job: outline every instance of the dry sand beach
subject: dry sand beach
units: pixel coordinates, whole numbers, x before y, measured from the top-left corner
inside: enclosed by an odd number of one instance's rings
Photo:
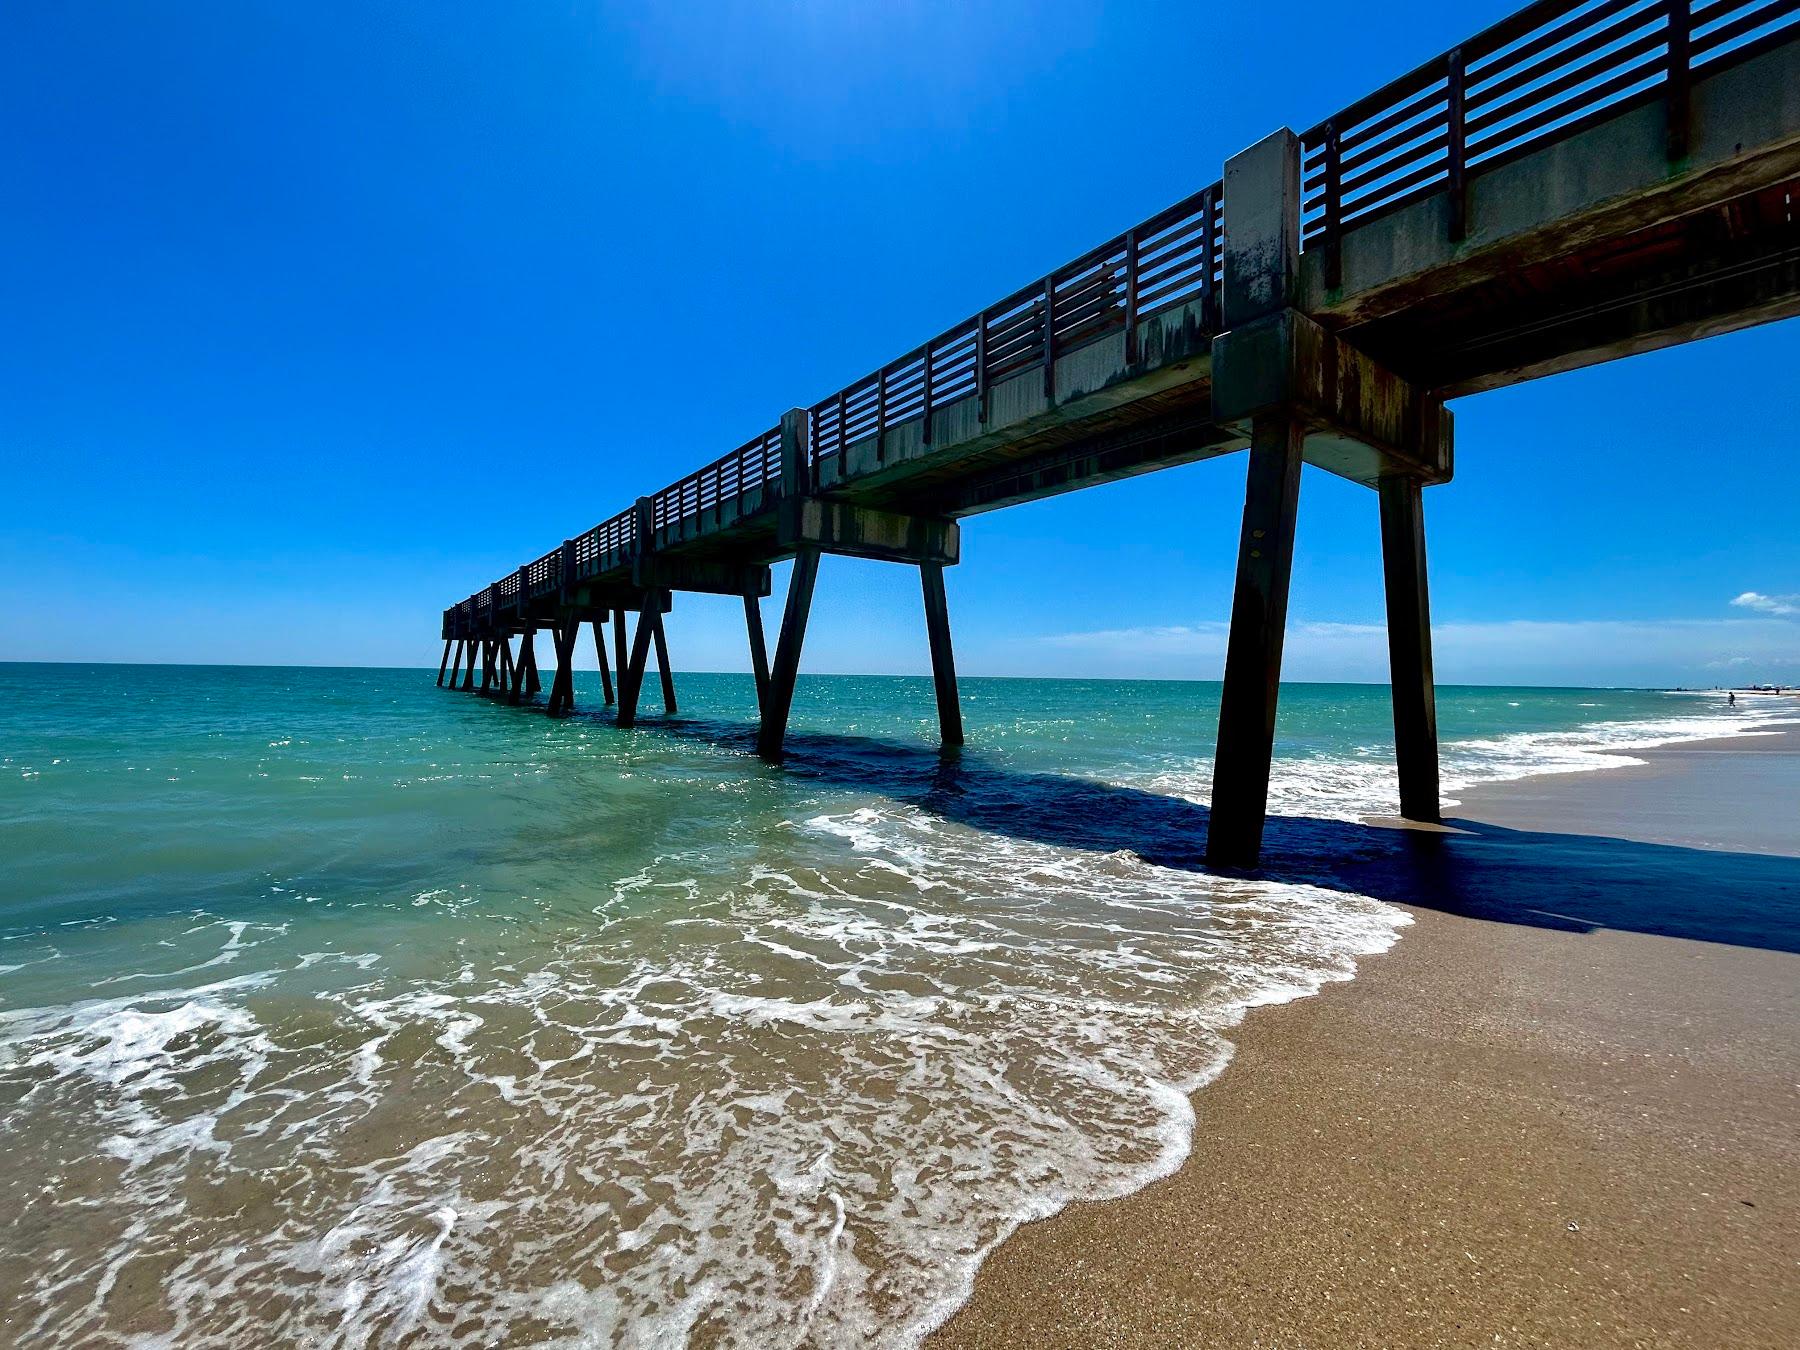
[[[981,1270],[972,1300],[929,1342],[934,1348],[1010,1346],[1792,1346],[1800,1343],[1800,794],[1800,720],[1777,733],[1634,753],[1643,766],[1539,778],[1467,792],[1452,814],[1467,831],[1430,838],[1411,832],[1357,884],[1406,905],[1417,921],[1397,946],[1317,997],[1253,1013],[1224,1076],[1197,1094],[1194,1152],[1180,1173],[1118,1202],[1080,1205],[1016,1233]]]

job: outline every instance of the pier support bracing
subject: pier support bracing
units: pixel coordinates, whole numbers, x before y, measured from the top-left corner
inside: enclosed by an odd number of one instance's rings
[[[612,625],[614,658],[614,665],[621,690],[624,682],[628,658],[628,649],[625,612],[616,606],[612,611]]]
[[[1303,429],[1295,417],[1276,411],[1255,418],[1224,678],[1207,839],[1207,861],[1219,866],[1252,866],[1258,861],[1265,822],[1302,460]]]
[[[1380,479],[1380,520],[1401,815],[1410,820],[1433,822],[1440,820],[1440,791],[1434,679],[1422,503],[1422,483],[1415,475],[1391,474]]]
[[[458,638],[455,642],[454,663],[450,670],[449,681],[449,687],[454,690],[458,687],[465,644],[464,640]]]
[[[746,594],[744,601],[746,620],[759,717],[766,715],[767,693],[770,676],[759,597]]]
[[[446,639],[437,677],[437,686],[441,688],[444,684],[446,671],[449,662],[452,644],[451,640]]]
[[[508,702],[515,705],[522,703],[527,696],[527,684],[528,668],[526,654],[528,639],[521,634],[518,656],[511,663],[511,676],[508,691]]]
[[[767,683],[767,693],[762,706],[757,751],[765,759],[778,761],[781,757],[821,553],[816,546],[803,546],[797,551],[791,576],[774,660]]]
[[[1248,423],[1251,445],[1221,702],[1207,840],[1207,859],[1216,866],[1253,866],[1259,858],[1266,814],[1305,428],[1291,397],[1291,347],[1284,334],[1252,346],[1249,337],[1292,310],[1300,240],[1298,140],[1284,128],[1226,161],[1222,318],[1226,331],[1214,344],[1214,417],[1224,425]]]
[[[580,619],[569,615],[551,629],[556,661],[547,711],[550,716],[562,716],[574,712],[573,677],[573,650],[579,633]]]
[[[765,681],[760,674],[763,659],[760,616],[752,604],[746,606],[754,666],[759,672],[759,753],[772,762],[781,758],[813,591],[822,554],[833,554],[920,566],[943,744],[954,748],[963,740],[942,574],[943,567],[959,561],[959,526],[943,516],[905,514],[813,494],[809,415],[805,409],[793,409],[783,416],[780,426],[781,471],[776,523],[777,545],[795,558],[773,664]]]
[[[942,563],[925,563],[920,566],[921,581],[936,700],[939,716],[941,744],[947,748],[961,747],[964,740],[947,607]]]
[[[653,621],[652,633],[663,695],[666,714],[673,715],[678,711],[672,670],[669,659],[665,631],[661,613],[653,605],[647,612]]]
[[[615,706],[615,694],[606,651],[605,628],[606,615],[602,612],[593,616],[592,627],[592,634],[601,681],[604,706]]]
[[[1436,819],[1437,774],[1420,488],[1451,478],[1452,419],[1438,395],[1377,361],[1343,335],[1296,307],[1300,227],[1299,142],[1285,129],[1226,162],[1222,331],[1213,339],[1211,396],[1213,422],[1248,438],[1251,454],[1229,633],[1206,857],[1216,865],[1248,867],[1258,863],[1266,815],[1301,466],[1303,461],[1380,492],[1404,814]]]
[[[512,689],[515,673],[510,636],[504,636],[497,641],[498,657],[497,688],[508,695],[509,701],[517,701],[512,699]]]
[[[618,686],[617,725],[628,728],[634,725],[653,635],[660,623],[660,615],[656,597],[647,597],[644,606],[640,611],[629,654],[620,669]]]

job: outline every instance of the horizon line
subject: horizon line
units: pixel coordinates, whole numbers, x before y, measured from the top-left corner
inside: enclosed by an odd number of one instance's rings
[[[0,657],[0,666],[97,667],[160,669],[405,671],[431,674],[435,668],[429,665],[335,665],[306,663],[198,662],[169,662],[105,660],[31,660]],[[1657,693],[1749,691],[1751,685],[1608,684],[1460,681],[1444,681],[1437,688],[1463,688],[1659,692]],[[1125,684],[1222,684],[1222,677],[1040,675],[989,675],[958,672],[959,680],[1090,682]],[[810,671],[801,673],[799,679],[818,678],[932,680],[931,673]],[[1345,679],[1282,679],[1283,686],[1340,686],[1391,688],[1390,681]],[[753,678],[751,671],[678,669],[672,675],[728,676],[745,679]],[[598,674],[597,668],[577,670],[577,674]],[[1770,683],[1769,687],[1787,689],[1789,685]]]

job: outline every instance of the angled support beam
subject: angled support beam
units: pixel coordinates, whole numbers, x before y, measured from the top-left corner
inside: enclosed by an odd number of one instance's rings
[[[666,714],[676,714],[677,706],[673,675],[669,660],[664,626],[660,610],[654,605],[645,610],[645,616],[653,620],[653,636],[657,663],[660,675]]]
[[[580,619],[566,615],[560,623],[552,628],[553,644],[557,662],[547,711],[550,716],[562,716],[574,712],[574,701],[572,679],[573,650],[579,633]]]
[[[1275,411],[1255,418],[1223,688],[1207,840],[1207,861],[1214,866],[1253,867],[1259,859],[1265,822],[1302,461],[1303,427],[1294,416]]]
[[[445,680],[445,674],[449,662],[452,644],[451,640],[446,639],[437,677],[437,687],[443,687]]]
[[[592,635],[601,679],[604,705],[610,707],[615,705],[614,687],[607,657],[605,633],[605,613],[599,613],[594,616],[592,624]]]
[[[536,629],[527,629],[523,635],[521,652],[526,674],[526,682],[524,691],[525,697],[535,696],[541,689],[538,664],[535,653]]]
[[[747,594],[744,598],[744,605],[759,717],[766,713],[769,672],[764,629],[760,609],[760,600]]]
[[[612,610],[612,625],[615,662],[621,695],[628,664],[628,652],[625,611],[615,605]]]
[[[653,606],[640,612],[629,656],[620,671],[618,696],[617,725],[626,728],[634,726],[653,632],[658,618]]]
[[[960,747],[964,740],[947,607],[942,564],[929,563],[919,566],[940,728],[941,744],[946,748]]]
[[[482,679],[480,690],[484,695],[492,691],[496,671],[496,659],[495,644],[493,640],[489,639],[482,642]]]
[[[473,691],[477,652],[477,643],[473,638],[466,640],[464,657],[466,662],[464,673],[464,678],[461,688],[465,691]]]
[[[499,655],[497,684],[499,689],[507,693],[509,701],[513,701],[512,693],[515,671],[510,636],[504,636],[498,640],[498,651]]]
[[[1418,477],[1393,475],[1383,478],[1379,485],[1381,533],[1401,816],[1413,821],[1438,822],[1441,808],[1435,693],[1421,486]]]
[[[796,553],[774,662],[762,711],[758,739],[758,752],[765,759],[776,762],[781,759],[812,596],[819,566],[820,550],[813,546],[802,546]]]
[[[562,647],[562,627],[560,621],[551,623],[549,630],[552,647],[552,677],[548,696],[545,707],[546,715],[553,717],[559,715],[561,708],[561,670],[560,663]]]
[[[518,656],[511,661],[510,679],[508,691],[508,703],[516,705],[522,703],[527,694],[525,688],[528,670],[526,655],[526,650],[530,639],[522,634]]]
[[[449,680],[449,687],[453,690],[458,689],[461,672],[464,648],[467,640],[457,639],[455,644],[454,663],[450,671]]]

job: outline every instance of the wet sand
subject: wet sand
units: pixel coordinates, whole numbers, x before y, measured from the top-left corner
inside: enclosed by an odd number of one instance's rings
[[[1017,1232],[982,1268],[972,1300],[928,1343],[934,1348],[1013,1346],[1796,1346],[1800,1337],[1800,906],[1800,730],[1641,753],[1645,767],[1542,778],[1465,793],[1452,833],[1393,831],[1344,881],[1406,905],[1417,920],[1395,948],[1315,998],[1251,1014],[1225,1075],[1195,1096],[1195,1149],[1179,1173],[1121,1201],[1079,1205]]]

